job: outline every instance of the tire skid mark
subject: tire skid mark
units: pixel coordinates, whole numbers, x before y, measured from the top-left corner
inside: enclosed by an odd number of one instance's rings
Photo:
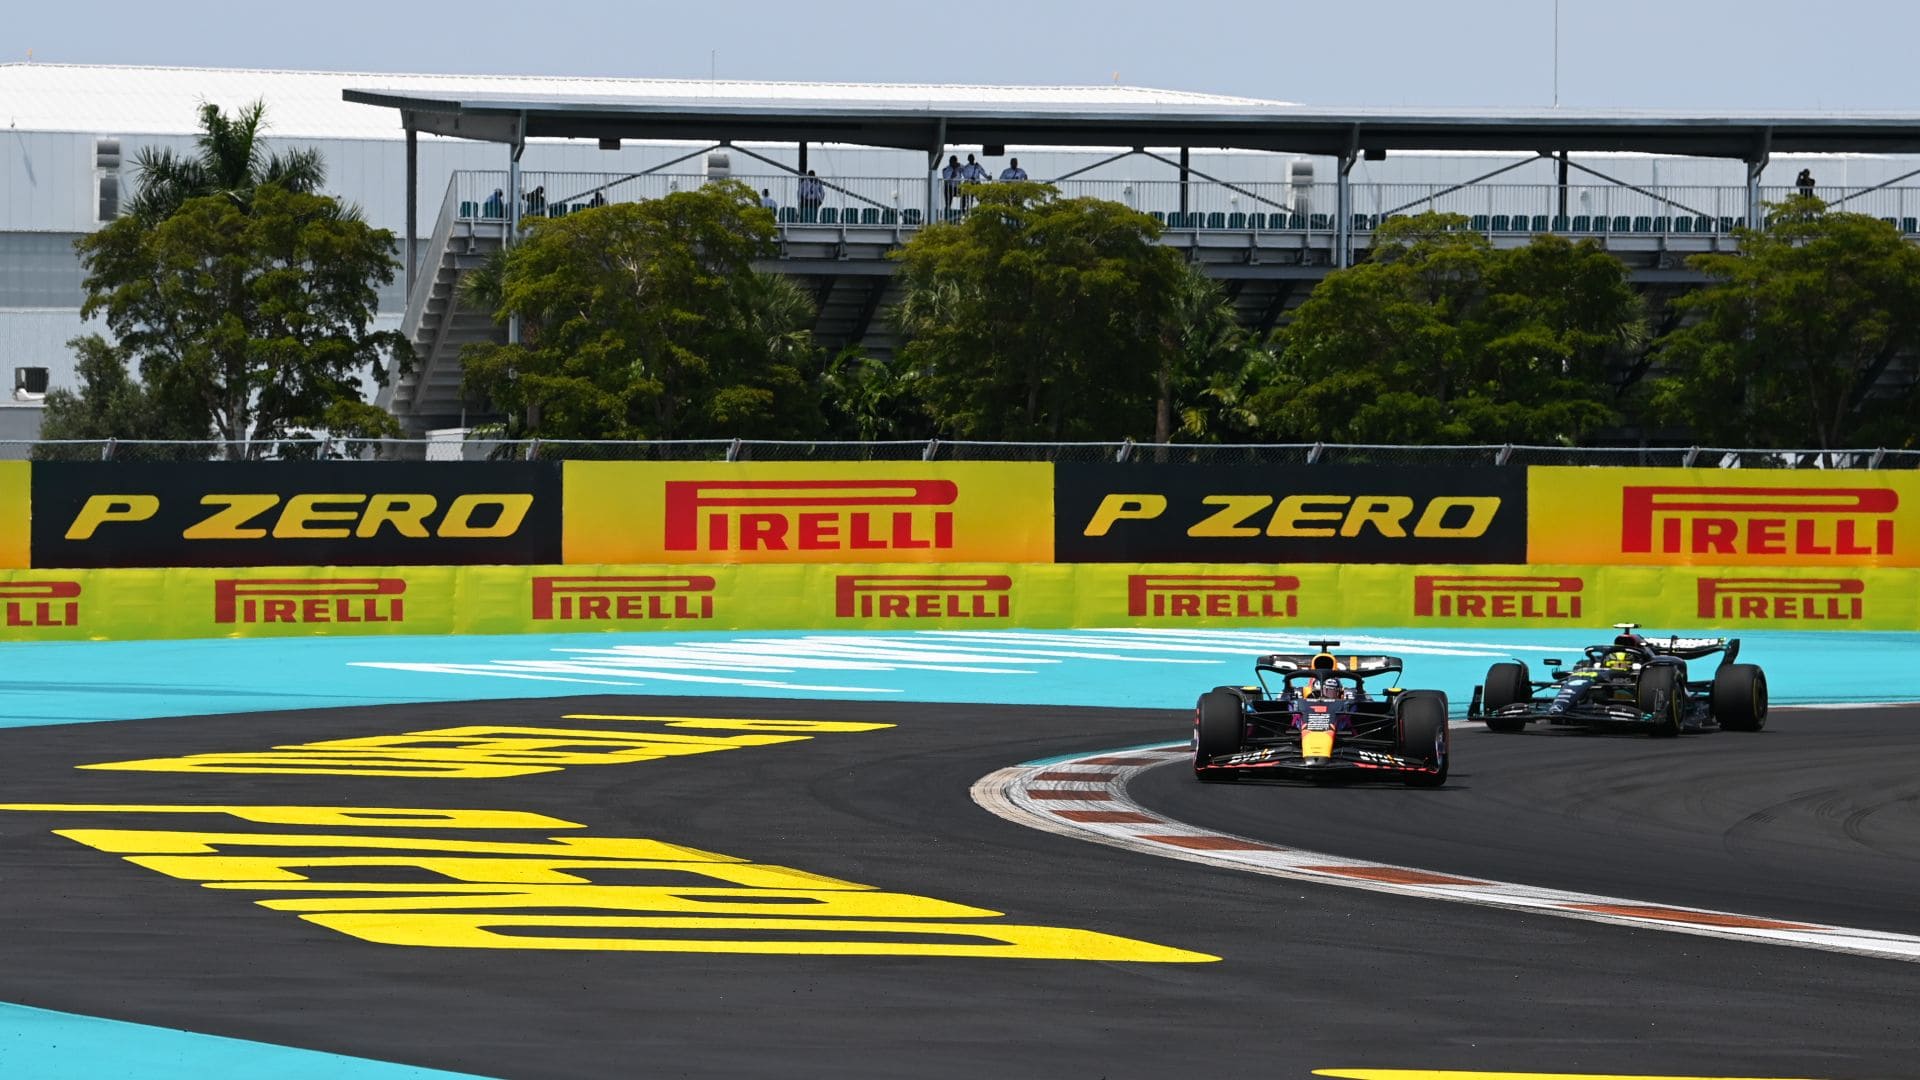
[[[1195,827],[1157,813],[1135,802],[1127,791],[1129,780],[1145,770],[1188,760],[1185,743],[1094,751],[1078,757],[1059,757],[997,770],[973,784],[971,798],[984,809],[1016,824],[1135,852],[1298,881],[1653,930],[1772,944],[1920,963],[1920,936],[1858,929],[1654,903],[1476,878],[1301,850]]]

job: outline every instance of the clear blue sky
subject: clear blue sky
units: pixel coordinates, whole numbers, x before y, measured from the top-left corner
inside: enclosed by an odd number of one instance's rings
[[[866,0],[685,0],[546,4],[340,0],[302,3],[21,0],[0,21],[0,58],[70,62],[340,70],[688,77],[762,79],[1062,84],[1112,81],[1333,105],[1535,107],[1552,103],[1554,0],[1323,0],[1317,3],[1199,0],[1056,2],[1052,0]],[[1913,54],[1920,45],[1920,2],[1897,0],[1560,0],[1560,102],[1571,107],[1785,109],[1920,109]]]

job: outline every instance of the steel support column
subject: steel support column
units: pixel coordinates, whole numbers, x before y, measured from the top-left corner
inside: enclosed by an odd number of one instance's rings
[[[1350,172],[1358,157],[1350,152],[1340,158],[1337,165],[1336,188],[1336,219],[1334,225],[1334,264],[1337,269],[1352,266],[1352,195],[1350,181]]]
[[[1764,215],[1760,194],[1760,178],[1770,161],[1772,128],[1766,128],[1761,131],[1755,155],[1747,159],[1747,196],[1746,217],[1748,228],[1757,229],[1762,228]]]
[[[405,296],[412,297],[417,270],[417,212],[418,196],[417,131],[408,115],[406,130],[406,152],[405,185],[406,193],[405,230],[406,253],[405,272]]]
[[[1567,151],[1563,150],[1557,153],[1558,217],[1567,218],[1569,211],[1569,157]]]
[[[510,154],[507,197],[508,231],[503,240],[503,247],[511,247],[518,237],[522,220],[522,181],[520,164],[525,147],[526,118],[524,113],[519,116],[515,126],[513,141],[509,144]],[[508,323],[508,344],[517,344],[521,343],[521,318],[515,310],[510,315]],[[452,310],[451,304],[447,312],[450,319]]]
[[[940,163],[946,151],[946,141],[947,120],[943,117],[937,121],[934,144],[929,152],[924,224],[931,224],[935,221],[934,210],[938,193]]]
[[[1189,191],[1191,170],[1190,159],[1190,147],[1181,146],[1179,154],[1178,174],[1179,178],[1179,211],[1183,217],[1190,211],[1190,195]]]

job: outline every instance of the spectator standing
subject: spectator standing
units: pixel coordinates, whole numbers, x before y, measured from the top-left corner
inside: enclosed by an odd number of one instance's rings
[[[546,212],[547,202],[544,192],[544,185],[540,185],[525,195],[526,215],[532,217],[544,216]]]
[[[776,199],[771,195],[770,188],[763,188],[760,201],[760,205],[772,212],[777,216],[778,205]]]
[[[596,189],[587,205],[594,208],[606,206],[607,202],[603,189]]]
[[[1796,187],[1799,195],[1805,197],[1814,197],[1816,182],[1809,169],[1802,169],[1796,180]]]
[[[1019,166],[1018,158],[1011,158],[1007,168],[1003,170],[999,177],[1000,181],[1024,181],[1028,179],[1028,173]]]
[[[940,172],[943,183],[944,210],[951,214],[953,202],[959,194],[962,169],[956,156],[950,155],[948,163]]]
[[[798,201],[801,209],[802,219],[806,221],[815,221],[818,217],[818,212],[824,200],[825,190],[824,183],[817,176],[814,170],[809,170],[798,182],[797,187]]]
[[[485,201],[483,209],[483,216],[489,218],[504,218],[506,214],[504,203],[504,191],[500,188],[496,188],[490,197]]]
[[[975,155],[969,154],[966,164],[961,168],[960,177],[963,184],[985,183],[989,178],[987,171],[976,159]],[[961,209],[963,213],[969,211],[976,198],[963,187],[961,194]]]

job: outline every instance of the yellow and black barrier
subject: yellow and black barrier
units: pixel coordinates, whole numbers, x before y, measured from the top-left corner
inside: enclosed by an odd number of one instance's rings
[[[1042,564],[1001,562],[926,566],[793,564],[260,568],[167,568],[0,571],[0,635],[9,640],[184,638],[340,634],[491,634],[613,630],[679,630],[1156,627],[1421,627],[1502,628],[1587,627],[1628,620],[1661,627],[1883,630],[1920,630],[1920,570],[1904,568],[1680,568],[1621,566]]]

